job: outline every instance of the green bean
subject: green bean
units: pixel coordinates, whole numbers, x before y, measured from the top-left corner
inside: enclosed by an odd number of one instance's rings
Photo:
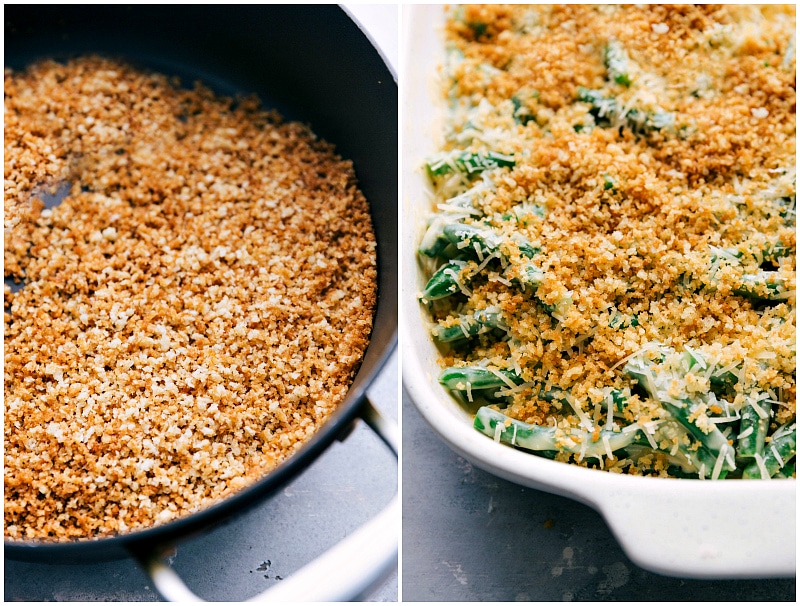
[[[670,435],[662,426],[651,440],[647,438],[642,428],[634,425],[620,430],[603,429],[598,432],[576,428],[564,430],[528,424],[511,418],[493,408],[483,407],[477,411],[474,424],[476,429],[505,443],[530,450],[548,452],[566,452],[588,456],[601,456],[637,448],[652,452],[659,452],[681,466],[686,473],[712,475],[718,458],[683,428],[679,435],[686,435],[690,443],[678,442],[676,448],[678,456],[660,447],[659,443],[665,436],[672,447],[671,437],[680,425],[674,426]],[[621,412],[628,403],[628,396],[621,390],[613,388],[610,392],[614,408]],[[565,393],[559,390],[541,390],[538,396],[544,400],[568,403]],[[725,478],[730,468],[725,466],[718,471],[718,478]]]
[[[712,471],[717,460],[703,447],[694,450],[682,444],[677,450],[683,457],[676,458],[668,452],[658,448],[654,449],[641,428],[637,426],[631,426],[620,431],[604,429],[597,432],[576,428],[566,430],[526,423],[512,418],[492,408],[484,406],[478,409],[474,419],[475,429],[506,444],[540,453],[562,452],[592,457],[614,455],[638,448],[651,452],[659,452],[671,459],[686,471],[696,474],[704,470]],[[719,477],[724,478],[728,470],[721,470]]]
[[[598,439],[594,439],[593,432],[576,428],[565,430],[526,423],[512,418],[489,407],[481,407],[475,416],[474,427],[485,434],[507,444],[534,451],[556,451],[594,457],[605,456],[633,444],[642,429],[627,431],[600,430]]]
[[[626,87],[630,86],[632,82],[630,75],[628,73],[628,64],[629,60],[626,52],[618,40],[614,39],[610,39],[606,44],[604,48],[604,61],[609,79],[617,83]]]
[[[673,417],[662,421],[654,432],[653,440],[648,440],[647,447],[662,453],[681,465],[685,471],[691,468],[697,476],[724,479],[730,471],[734,471],[734,460],[721,460],[717,453],[713,453],[685,427],[683,423]]]
[[[553,304],[549,304],[542,301],[542,305],[547,312],[549,314],[557,320],[563,320],[571,308],[573,303],[571,295],[567,294],[560,298]]]
[[[762,270],[755,274],[746,274],[742,275],[740,285],[733,289],[734,294],[755,300],[766,301],[784,300],[786,294],[785,285],[785,281],[778,272]]]
[[[740,378],[731,370],[713,369],[709,378],[712,391],[717,392],[729,391],[734,388]],[[692,370],[698,365],[702,371],[706,369],[708,365],[707,361],[697,352],[687,349],[682,353],[688,362],[688,369]]]
[[[735,468],[733,457],[733,449],[722,432],[711,421],[702,426],[698,423],[699,419],[692,414],[694,406],[701,403],[686,399],[675,400],[670,396],[667,388],[661,387],[655,381],[652,365],[639,358],[633,358],[624,365],[624,372],[630,377],[636,379],[641,386],[647,391],[649,396],[654,399],[697,440],[716,458],[724,457],[723,469],[731,470]]]
[[[448,152],[434,156],[426,164],[427,171],[431,179],[458,172],[470,177],[498,167],[512,167],[516,164],[513,155],[490,151],[486,152],[471,152],[461,151],[459,152]]]
[[[686,457],[697,470],[698,475],[712,477],[717,464],[718,459],[706,448],[697,443],[693,448],[682,445],[679,445],[678,449],[681,454]],[[729,472],[736,470],[734,465],[725,463],[718,471],[715,479],[725,479]]]
[[[456,250],[471,258],[481,261],[488,256],[498,252],[502,241],[501,237],[489,228],[481,228],[472,224],[449,224],[444,226],[442,232],[447,241],[454,245]]]
[[[712,390],[716,392],[729,391],[733,389],[739,380],[737,375],[730,371],[726,371],[720,374],[712,374],[709,378],[709,380]]]
[[[627,116],[628,124],[635,133],[637,129],[633,127],[631,121],[635,119],[639,122],[640,126],[637,132],[644,132],[659,131],[671,128],[675,126],[675,116],[673,113],[660,111],[652,112],[647,112],[636,110],[631,110]],[[636,118],[632,117],[635,111],[639,114]]]
[[[468,285],[474,276],[463,275],[463,271],[467,265],[467,261],[460,259],[453,259],[438,269],[431,277],[419,297],[424,302],[442,299],[462,291],[462,288]],[[536,291],[544,279],[544,273],[532,263],[526,263],[514,270],[514,265],[509,265],[505,273],[511,272],[510,279],[524,290]],[[560,319],[565,316],[572,304],[571,296],[567,295],[551,305],[540,301],[546,311],[556,319]]]
[[[468,217],[480,216],[482,212],[474,205],[475,198],[482,192],[490,188],[485,181],[481,181],[465,191],[446,200],[441,207],[443,214],[438,214],[429,225],[423,237],[418,250],[420,254],[430,257],[446,256],[446,249],[451,248],[450,242],[443,234],[444,227],[450,224],[459,223]]]
[[[761,262],[778,263],[780,258],[785,257],[790,255],[792,249],[779,241],[772,243],[768,243],[766,247],[760,251]]]
[[[535,117],[527,105],[522,102],[515,94],[511,99],[513,106],[513,113],[514,121],[518,124],[526,125],[531,121],[535,120]]]
[[[771,242],[766,243],[764,247],[756,251],[755,255],[760,264],[765,262],[770,263],[777,264],[781,258],[785,257],[791,254],[792,251],[790,247],[786,246],[781,241]]]
[[[513,242],[517,245],[522,256],[529,259],[541,252],[541,249],[528,241],[522,236],[518,234],[513,234],[511,238]]]
[[[441,241],[432,238],[425,244],[427,252],[434,252],[441,256],[449,250],[460,257],[444,265],[431,276],[420,298],[426,301],[441,299],[461,291],[463,285],[468,285],[473,276],[463,276],[463,270],[466,265],[464,258],[482,262],[491,255],[496,255],[508,262],[510,257],[501,250],[503,239],[490,228],[473,224],[453,223],[441,225],[442,240],[448,241],[446,246],[441,246]],[[544,273],[530,260],[517,265],[509,264],[504,272],[510,280],[524,290],[536,291],[544,280]],[[529,259],[541,251],[522,236],[515,235],[510,238],[516,245],[524,259]],[[542,303],[547,311],[557,319],[564,317],[572,303],[571,297],[566,296],[552,305]]]
[[[710,428],[704,428],[700,426],[692,419],[691,408],[693,403],[689,400],[684,400],[679,404],[661,401],[661,405],[676,420],[715,457],[724,456],[726,468],[730,470],[735,468],[733,461],[733,450],[722,432],[712,424]]]
[[[733,289],[735,295],[759,301],[782,300],[785,296],[785,281],[778,271],[761,270],[753,274],[742,274],[739,285]],[[727,249],[712,247],[711,263],[716,264],[725,260],[737,265],[744,255],[739,249]],[[755,253],[765,261],[775,262],[782,256],[789,254],[789,249],[779,242],[768,245]]]
[[[513,206],[507,213],[500,216],[505,221],[514,220],[526,226],[528,222],[527,217],[531,215],[541,218],[546,217],[546,210],[543,205],[526,202]]]
[[[796,456],[796,424],[792,422],[791,426],[784,426],[774,433],[767,447],[765,445],[762,463],[763,469],[769,477],[773,477],[783,468],[786,463]],[[743,471],[743,478],[752,479],[763,479],[762,466],[756,461],[749,464]]]
[[[612,388],[610,391],[612,403],[614,407],[617,412],[624,412],[625,408],[627,408],[629,401],[628,397],[623,391],[618,389]]]
[[[633,108],[624,112],[615,99],[605,96],[599,91],[578,87],[578,100],[590,104],[589,112],[593,117],[597,126],[604,127],[627,126],[633,133],[646,135],[652,132],[674,127],[675,118],[674,114],[666,112],[650,112]]]
[[[504,330],[508,329],[499,311],[485,309],[476,311],[472,314],[460,316],[458,323],[451,326],[446,326],[438,325],[432,329],[433,336],[440,342],[453,342],[463,340],[495,329]]]
[[[630,327],[637,327],[639,324],[638,315],[634,314],[628,317],[627,317],[620,313],[615,312],[610,318],[608,326],[613,329],[620,330]]]
[[[796,224],[796,195],[785,196],[778,199],[776,204],[779,214],[787,225]]]
[[[750,458],[755,457],[756,454],[763,455],[764,448],[769,422],[769,416],[770,406],[765,410],[756,402],[750,402],[742,408],[741,414],[739,435],[737,439],[737,457]]]
[[[438,381],[448,389],[458,391],[479,390],[503,387],[509,387],[508,382],[517,385],[523,382],[522,378],[514,371],[505,369],[493,370],[479,366],[466,366],[462,367],[449,367],[442,372]]]
[[[441,231],[444,238],[452,245],[451,249],[463,255],[478,261],[483,261],[485,257],[497,253],[507,260],[509,256],[502,251],[503,237],[488,226],[483,226],[476,224],[450,223],[443,226]],[[518,248],[523,257],[530,258],[539,253],[540,249],[518,234],[513,234],[510,239]]]
[[[642,434],[626,451],[632,454],[635,448],[643,449],[647,453],[659,452],[675,465],[679,465],[686,477],[696,478],[701,475],[705,477],[713,474],[717,459],[703,446],[689,436],[689,445],[680,440],[668,449],[659,446],[664,429],[656,432],[653,440],[656,444],[656,449]],[[719,471],[717,478],[724,479],[728,474],[729,470],[724,468]],[[676,452],[671,452],[674,447]]]
[[[444,298],[461,291],[460,275],[466,266],[466,261],[458,260],[452,260],[439,268],[431,277],[428,281],[425,288],[419,298],[424,301],[431,301]]]
[[[617,103],[613,98],[604,97],[601,91],[578,87],[578,100],[590,104],[590,113],[593,117],[597,126],[610,126],[618,119],[619,109]]]
[[[540,268],[529,259],[539,253],[540,249],[519,236],[514,238],[522,257],[529,260],[522,262],[511,279],[518,284],[524,290],[530,290],[535,293],[544,280],[545,274]],[[554,311],[558,310],[558,306],[554,306],[547,311],[552,315]],[[545,305],[546,310],[549,306]]]
[[[519,270],[514,279],[524,290],[529,290],[536,291],[544,280],[544,272],[532,263],[525,263]],[[558,309],[557,305],[551,306],[545,305],[546,310],[551,314]]]
[[[785,245],[779,241],[765,243],[762,247],[752,251],[752,254],[760,264],[764,262],[777,263],[780,258],[787,256],[791,254],[791,248]],[[719,259],[726,259],[733,262],[741,261],[746,254],[738,248],[720,248],[712,247],[712,264]]]
[[[449,240],[443,234],[443,227],[450,222],[448,217],[437,216],[430,225],[425,233],[418,249],[418,253],[431,258],[441,256],[450,244]]]

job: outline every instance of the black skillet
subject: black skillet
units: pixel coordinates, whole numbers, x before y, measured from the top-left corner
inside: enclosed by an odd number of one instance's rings
[[[342,406],[301,451],[257,483],[210,508],[170,523],[127,534],[98,540],[61,543],[5,541],[5,558],[41,563],[89,562],[128,557],[148,558],[162,548],[209,529],[257,505],[300,473],[358,418],[373,411],[365,398],[366,390],[396,346],[398,261],[397,257],[397,185],[398,105],[396,80],[377,51],[350,17],[336,5],[244,6],[191,5],[114,5],[5,5],[5,66],[20,70],[33,61],[47,57],[59,60],[89,52],[121,57],[139,66],[176,76],[189,85],[199,78],[219,94],[257,93],[266,107],[276,108],[286,118],[308,124],[319,137],[335,144],[338,154],[353,161],[360,185],[370,204],[378,246],[378,305],[371,341],[358,374]]]

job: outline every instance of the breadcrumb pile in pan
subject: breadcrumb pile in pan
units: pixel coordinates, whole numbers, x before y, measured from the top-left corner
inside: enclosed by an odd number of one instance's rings
[[[169,78],[102,57],[84,57],[63,64],[47,60],[22,71],[5,70],[5,357],[4,362],[5,536],[10,539],[63,540],[101,537],[157,525],[201,509],[261,478],[300,448],[342,402],[368,344],[376,298],[376,248],[368,205],[357,185],[353,167],[303,125],[285,121],[275,112],[263,110],[255,97],[225,99],[199,84],[188,90]]]

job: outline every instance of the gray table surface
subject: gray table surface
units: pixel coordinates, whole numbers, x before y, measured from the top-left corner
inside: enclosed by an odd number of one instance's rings
[[[402,600],[435,602],[458,601],[786,601],[796,601],[796,579],[717,581],[670,578],[647,572],[631,562],[618,545],[600,516],[592,508],[561,497],[516,485],[481,471],[453,452],[432,431],[404,394],[402,414],[403,436],[402,475]]]
[[[343,442],[336,442],[304,472],[280,492],[253,510],[212,532],[181,544],[171,564],[192,590],[203,599],[214,601],[242,601],[268,589],[332,546],[379,512],[397,492],[397,461],[386,446],[362,422]],[[97,602],[120,601],[160,601],[150,581],[133,559],[86,565],[48,565],[5,561],[4,601],[74,601]],[[370,399],[386,417],[398,420],[398,363],[396,352],[368,391]],[[369,601],[398,601],[398,575],[395,571],[365,599]]]

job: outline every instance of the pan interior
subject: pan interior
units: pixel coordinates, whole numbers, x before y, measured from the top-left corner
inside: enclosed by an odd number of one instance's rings
[[[257,93],[265,106],[276,109],[288,119],[308,123],[319,137],[336,144],[337,152],[353,161],[361,187],[370,204],[378,245],[379,299],[371,343],[345,403],[301,453],[253,487],[201,514],[141,533],[93,542],[91,558],[124,556],[139,543],[168,540],[198,530],[256,502],[298,473],[336,437],[354,416],[365,389],[390,354],[396,340],[397,214],[397,88],[390,73],[358,28],[336,7],[191,7],[53,7],[46,15],[29,7],[19,6],[6,8],[6,65],[18,69],[45,56],[59,60],[91,52],[122,58],[137,65],[179,78],[187,85],[199,79],[218,94]],[[25,554],[46,552],[71,558],[89,553],[78,544],[5,545],[7,556],[25,558]]]

